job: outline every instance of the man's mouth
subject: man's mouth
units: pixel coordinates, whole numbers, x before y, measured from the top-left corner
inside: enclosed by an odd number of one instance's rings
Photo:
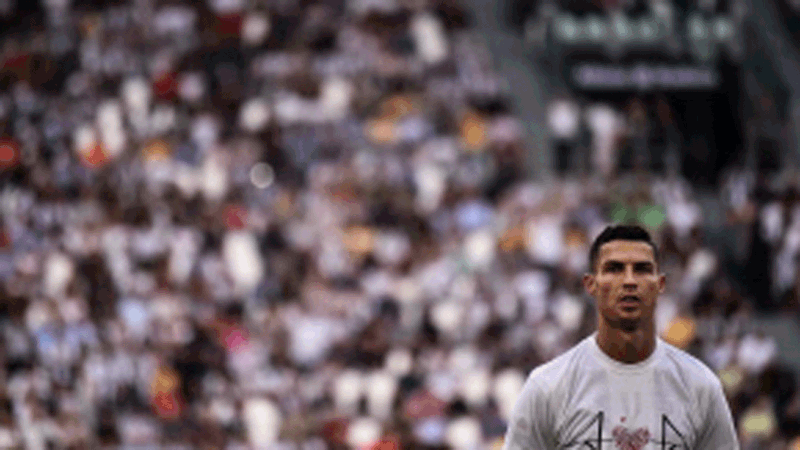
[[[638,306],[641,302],[641,299],[637,296],[625,296],[621,298],[619,302],[622,306],[627,307],[634,307]]]

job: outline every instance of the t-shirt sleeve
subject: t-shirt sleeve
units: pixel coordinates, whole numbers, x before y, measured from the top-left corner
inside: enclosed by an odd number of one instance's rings
[[[533,378],[529,378],[517,400],[510,418],[504,442],[503,450],[556,450],[552,441],[551,421],[551,410],[548,405],[547,391],[540,386]]]
[[[704,414],[706,418],[703,424],[696,449],[740,450],[740,448],[734,422],[720,382],[716,378],[706,390],[705,395],[706,399],[704,403],[705,409]]]

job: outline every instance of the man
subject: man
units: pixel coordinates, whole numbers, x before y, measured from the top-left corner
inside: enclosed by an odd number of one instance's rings
[[[656,337],[654,318],[656,299],[665,288],[665,275],[658,273],[657,250],[647,231],[637,226],[613,226],[605,229],[594,242],[590,251],[591,272],[583,277],[585,289],[597,302],[598,330],[567,352],[532,371],[516,403],[507,431],[504,450],[604,449],[639,450],[643,449],[702,450],[722,450],[739,449],[733,421],[719,381],[713,372],[697,359]]]

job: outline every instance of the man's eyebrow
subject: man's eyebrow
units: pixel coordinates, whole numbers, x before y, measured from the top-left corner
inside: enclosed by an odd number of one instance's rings
[[[636,266],[654,266],[654,262],[652,261],[632,261],[628,263],[635,265]],[[616,265],[622,265],[626,264],[625,262],[617,260],[607,260],[602,263],[603,266]]]
[[[605,266],[611,266],[620,265],[624,265],[624,262],[616,260],[605,260],[602,265]]]

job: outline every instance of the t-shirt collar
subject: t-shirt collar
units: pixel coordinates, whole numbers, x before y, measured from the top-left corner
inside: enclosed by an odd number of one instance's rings
[[[597,342],[597,331],[587,338],[592,352],[598,360],[603,364],[614,370],[628,373],[639,372],[650,367],[657,358],[662,348],[662,343],[660,338],[656,336],[656,344],[652,353],[644,360],[637,363],[629,364],[618,361],[612,358],[603,351],[599,346]]]

